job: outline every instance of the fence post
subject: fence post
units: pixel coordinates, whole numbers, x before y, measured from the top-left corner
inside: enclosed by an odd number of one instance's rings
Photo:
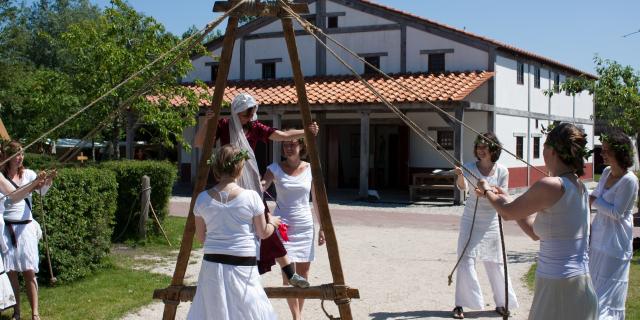
[[[141,202],[141,212],[138,229],[138,233],[139,239],[146,239],[146,224],[148,217],[150,198],[151,191],[150,184],[150,179],[148,176],[144,175],[141,180],[142,183],[140,203]]]

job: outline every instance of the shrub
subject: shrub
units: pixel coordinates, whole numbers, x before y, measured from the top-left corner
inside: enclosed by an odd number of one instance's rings
[[[52,167],[57,166],[59,167],[60,165],[56,157],[51,155],[32,153],[25,153],[23,163],[25,167],[31,169],[35,171],[52,168]]]
[[[60,169],[52,187],[43,199],[46,216],[43,216],[38,195],[34,192],[34,214],[36,218],[47,230],[53,270],[56,277],[62,281],[70,281],[84,277],[100,267],[109,252],[111,236],[113,232],[113,222],[116,209],[117,185],[115,175],[111,171],[92,168],[66,168]],[[49,278],[44,242],[40,240],[40,276],[45,279]]]
[[[141,179],[143,175],[149,176],[151,185],[151,202],[153,207],[158,215],[158,219],[162,222],[167,214],[169,201],[173,185],[177,176],[177,170],[175,165],[166,161],[140,161],[125,160],[121,161],[111,161],[100,164],[100,167],[111,170],[116,174],[116,178],[119,186],[118,190],[116,218],[116,224],[112,239],[115,241],[121,241],[136,236],[140,212],[140,203]],[[151,223],[153,221],[151,209],[149,213],[150,220],[150,224],[156,227],[148,229],[151,232],[159,233],[159,230],[155,223]]]

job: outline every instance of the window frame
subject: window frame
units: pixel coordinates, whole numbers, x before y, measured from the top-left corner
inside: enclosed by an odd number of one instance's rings
[[[339,28],[339,17],[337,16],[328,16],[327,19],[327,29],[335,29]]]
[[[524,159],[524,136],[516,136],[516,145],[515,149],[516,157],[519,159]]]
[[[541,86],[541,70],[540,66],[535,66],[534,69],[534,88],[535,88],[539,89]]]
[[[381,69],[381,56],[377,56],[371,55],[373,56],[364,56],[363,59],[367,62],[375,66],[379,69]],[[376,74],[378,73],[375,69],[371,68],[368,64],[364,63],[364,69],[363,74],[368,75],[372,74]],[[371,61],[371,59],[376,59],[378,60]]]
[[[262,75],[261,79],[264,80],[271,80],[276,79],[277,71],[277,69],[276,62],[264,62],[260,64],[262,65]],[[272,70],[273,75],[271,76],[270,76],[266,73],[271,70],[269,70],[265,69],[269,67],[272,66],[273,72]]]
[[[454,150],[455,148],[455,134],[453,130],[451,129],[441,129],[436,131],[436,140],[438,144],[438,148],[446,150]],[[448,142],[449,138],[452,141]]]
[[[437,52],[439,53],[430,53],[426,56],[428,57],[427,68],[428,73],[442,73],[446,72],[446,53],[442,52]],[[437,66],[440,66],[440,64],[435,64],[434,59],[436,57],[441,57],[441,71],[433,67]]]
[[[520,85],[524,85],[524,63],[520,61],[517,61],[517,71],[516,69],[517,75],[517,84]]]
[[[533,149],[532,147],[533,155],[533,159],[540,159],[541,153],[541,137],[539,136],[534,136],[533,139]]]

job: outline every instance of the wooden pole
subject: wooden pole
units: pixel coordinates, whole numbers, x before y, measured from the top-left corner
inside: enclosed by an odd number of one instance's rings
[[[142,190],[140,199],[141,203],[141,215],[139,220],[138,231],[138,235],[139,239],[146,239],[146,223],[148,219],[149,207],[150,195],[151,191],[150,184],[150,178],[144,174],[141,180],[141,184]]]
[[[285,13],[281,17],[284,34],[292,67],[299,105],[301,112],[305,133],[305,142],[309,156],[320,219],[324,230],[331,271],[332,273],[334,284],[342,288],[346,288],[341,263],[337,241],[330,214],[328,204],[328,200],[316,145],[315,138],[308,128],[312,121],[308,99],[306,93],[305,85],[300,63],[291,16]],[[339,309],[341,320],[351,320],[352,316],[350,306],[350,301],[344,289],[337,288],[337,296],[335,301]]]
[[[223,99],[224,92],[227,82],[235,40],[235,35],[239,20],[238,16],[234,15],[229,17],[222,49],[218,73],[215,84],[214,93],[212,100],[212,106],[215,116],[207,122],[206,138],[203,144],[202,155],[198,167],[197,175],[183,236],[174,274],[171,283],[172,288],[182,286],[191,251],[195,229],[193,210],[198,194],[203,191],[206,185],[209,172],[209,168],[207,161],[211,156],[213,147],[215,143],[213,138],[216,132]],[[174,295],[163,300],[165,304],[163,320],[171,320],[175,319],[177,307],[180,302],[179,296]]]

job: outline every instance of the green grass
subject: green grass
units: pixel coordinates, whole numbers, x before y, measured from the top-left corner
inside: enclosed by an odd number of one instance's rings
[[[152,293],[154,289],[165,287],[170,281],[170,277],[114,265],[108,268],[99,271],[90,277],[70,284],[51,287],[40,287],[39,293],[40,309],[40,314],[43,319],[63,319],[67,320],[80,319],[118,319],[129,312],[152,302]],[[23,291],[21,298],[22,319],[31,319],[30,307]],[[9,319],[13,311],[6,310],[0,319]]]
[[[600,178],[601,178],[601,174],[594,174],[594,180],[595,182],[599,182]]]
[[[43,319],[63,319],[67,320],[82,319],[119,319],[126,314],[151,302],[154,289],[166,287],[170,283],[171,277],[136,269],[152,265],[158,261],[151,256],[168,257],[176,258],[180,246],[186,218],[168,216],[165,220],[163,226],[172,245],[170,248],[162,234],[150,236],[146,241],[130,242],[123,244],[114,244],[109,259],[109,266],[82,280],[68,284],[63,284],[53,287],[41,286],[39,291],[40,309],[40,314]],[[22,319],[31,319],[30,306],[23,291],[21,298]],[[0,320],[10,319],[13,312],[10,308],[0,315]],[[202,246],[194,241],[193,249],[198,248]],[[141,258],[142,255],[150,255],[148,260]]]
[[[626,302],[626,318],[631,319],[640,319],[640,253],[637,253],[631,263],[628,294]],[[534,263],[523,277],[523,280],[533,293],[535,285],[535,272],[537,264]]]

